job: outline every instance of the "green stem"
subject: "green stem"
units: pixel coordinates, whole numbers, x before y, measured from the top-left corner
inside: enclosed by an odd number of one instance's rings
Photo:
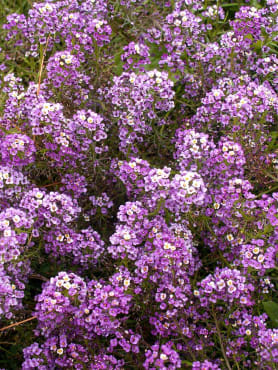
[[[228,360],[222,339],[220,330],[216,315],[216,314],[213,307],[213,309],[212,312],[215,324],[218,337],[221,349],[221,351],[223,355],[224,359],[228,369],[231,370],[233,370],[232,369]]]

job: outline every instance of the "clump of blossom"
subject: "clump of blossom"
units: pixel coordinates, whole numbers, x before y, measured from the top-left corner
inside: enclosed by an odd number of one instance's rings
[[[216,146],[208,134],[204,134],[192,129],[191,130],[177,129],[175,140],[176,152],[174,153],[174,157],[178,162],[178,167],[183,170],[198,171],[200,175],[206,177],[215,188],[216,183],[220,182],[224,184],[231,179],[235,177],[243,177],[244,166],[246,162],[246,160],[242,145],[232,140],[228,137],[222,136]]]
[[[189,298],[191,294],[190,277],[199,266],[198,258],[195,247],[193,247],[190,232],[184,233],[184,238],[175,236],[165,225],[159,225],[159,219],[157,219],[148,236],[149,238],[145,245],[145,253],[140,256],[135,263],[136,268],[134,281],[137,285],[135,292],[143,296],[145,301],[148,302],[150,307],[156,307],[155,313],[150,313],[149,320],[153,327],[152,334],[157,335],[168,336],[178,331],[176,319],[180,317],[180,310],[184,310],[185,306],[189,305]],[[150,297],[145,285],[147,282],[152,288],[152,294]]]
[[[222,7],[220,6],[214,5],[206,7],[206,10],[201,13],[203,17],[205,17],[212,21],[217,20],[217,18],[223,20],[225,17],[225,13]]]
[[[247,359],[246,363],[247,365],[248,357],[246,349],[249,344],[253,349],[258,348],[259,344],[259,340],[258,333],[262,330],[266,330],[266,323],[267,315],[263,314],[259,316],[252,315],[252,311],[248,308],[242,308],[237,309],[230,313],[228,318],[224,319],[225,325],[229,325],[232,329],[232,334],[227,344],[226,351],[228,357],[231,358],[236,355],[236,361],[240,361],[240,357],[238,356],[239,350],[246,355]]]
[[[126,63],[123,65],[123,69],[126,70],[130,69],[134,70],[138,68],[139,70],[144,71],[144,67],[146,64],[150,64],[150,49],[148,45],[141,41],[137,43],[136,43],[132,41],[128,45],[123,48],[124,52],[121,56],[121,60]]]
[[[202,172],[206,170],[207,161],[210,156],[211,152],[215,147],[215,145],[210,139],[208,135],[203,133],[198,132],[192,129],[187,131],[184,126],[176,131],[175,136],[175,143],[176,151],[174,154],[174,159],[178,160],[178,165],[180,169],[185,170],[197,170]]]
[[[46,193],[43,189],[34,188],[31,190],[26,192],[23,196],[20,202],[20,207],[24,209],[32,217],[37,219],[35,223],[39,228],[43,225],[49,228],[62,223],[70,223],[76,219],[81,210],[76,201],[67,195],[56,192],[52,192]]]
[[[108,149],[104,142],[107,137],[106,129],[102,116],[90,110],[80,110],[75,113],[72,118],[66,118],[64,112],[63,105],[58,103],[52,104],[42,98],[42,102],[33,106],[28,116],[32,129],[33,135],[42,135],[41,140],[49,158],[51,166],[55,166],[73,168],[83,168],[88,166],[88,161],[92,161],[95,167],[98,163],[96,156],[103,153]]]
[[[182,56],[185,52],[190,56],[194,50],[194,45],[193,40],[203,41],[203,36],[201,32],[206,26],[201,24],[202,20],[199,16],[196,15],[194,10],[199,9],[202,7],[200,3],[196,1],[195,9],[193,4],[191,1],[189,4],[178,2],[175,5],[175,10],[166,17],[166,21],[162,28],[163,34],[162,40],[167,50],[167,54],[162,58],[161,57],[160,66],[167,64],[172,70],[176,71],[178,70],[183,71],[186,63]],[[193,5],[193,9],[189,8]]]
[[[113,115],[118,121],[120,145],[120,149],[127,153],[129,146],[133,151],[138,152],[134,143],[139,142],[143,142],[143,137],[152,130],[151,122],[155,119],[159,121],[158,112],[165,112],[169,111],[174,107],[174,103],[173,99],[175,94],[172,88],[174,84],[169,78],[167,73],[163,71],[153,70],[148,72],[139,74],[132,72],[124,72],[120,77],[114,77],[113,84],[108,92],[108,96],[114,108]]]
[[[28,239],[28,232],[30,231],[34,221],[29,216],[27,213],[19,209],[13,208],[7,208],[0,213],[0,259],[1,263],[7,263],[5,262],[16,260],[20,255],[23,251],[23,247],[26,243]]]
[[[65,335],[61,334],[59,337],[55,336],[51,337],[47,340],[41,346],[36,342],[29,346],[25,348],[23,352],[25,360],[22,365],[23,369],[34,369],[38,367],[45,370],[50,366],[54,367],[57,366],[64,368],[65,367],[69,367],[76,369],[80,368],[80,363],[87,365],[89,361],[89,357],[86,349],[81,345],[77,343],[72,342],[68,343],[68,341]]]
[[[67,50],[63,50],[65,51],[55,53],[55,55],[49,58],[46,68],[47,70],[47,78],[46,82],[53,94],[57,93],[62,96],[64,101],[69,100],[73,103],[77,105],[83,104],[88,98],[89,88],[89,77],[84,74],[85,73],[80,72],[81,68],[80,69],[81,64],[84,60],[71,52]]]
[[[23,309],[22,299],[23,299],[25,294],[24,292],[27,281],[31,271],[29,262],[22,262],[14,263],[14,265],[0,263],[0,274],[1,278],[0,291],[0,317],[10,319],[15,316],[15,313]]]
[[[252,302],[251,295],[255,288],[252,284],[247,281],[246,277],[242,275],[240,271],[236,269],[223,268],[223,269],[216,268],[214,275],[209,275],[204,279],[200,283],[200,288],[193,293],[200,299],[200,301],[202,306],[206,306],[212,303],[216,303],[218,299],[228,303],[232,303],[235,301],[242,306],[255,304]]]
[[[201,206],[204,202],[207,190],[203,180],[200,175],[196,172],[186,171],[182,171],[175,175],[171,181],[170,185],[169,190],[168,198],[165,203],[165,207],[170,210],[173,214],[177,214],[177,218],[179,213],[185,213],[190,210],[190,206]]]
[[[95,265],[104,251],[104,243],[101,239],[100,235],[90,227],[87,229],[83,229],[78,232],[66,226],[62,225],[62,226],[50,230],[44,234],[45,246],[45,251],[59,260],[64,257],[68,257],[72,264],[79,265],[86,267]]]
[[[35,159],[34,155],[36,151],[35,146],[33,140],[26,135],[18,134],[9,134],[4,137],[1,142],[1,153],[2,165],[6,165],[23,166],[32,163]]]
[[[115,338],[110,339],[110,345],[108,349],[108,351],[113,351],[118,347],[122,348],[126,353],[132,352],[137,354],[140,353],[139,345],[140,343],[141,336],[140,334],[136,334],[131,330],[125,330],[124,332],[118,331],[115,334]]]
[[[243,74],[236,79],[226,78],[220,79],[217,86],[213,87],[202,100],[202,105],[197,109],[196,113],[191,119],[191,124],[200,130],[204,130],[217,136],[218,131],[231,136],[237,137],[238,143],[245,150],[245,156],[248,156],[249,163],[253,161],[259,167],[266,163],[266,159],[265,151],[269,135],[269,129],[274,123],[274,118],[278,108],[277,101],[277,94],[268,82],[261,84],[251,79],[249,75]]]
[[[15,47],[22,46],[26,48],[25,52],[26,58],[30,56],[34,57],[38,57],[38,45],[46,45],[48,39],[48,50],[51,50],[56,45],[60,43],[63,38],[68,49],[74,49],[74,43],[76,49],[92,54],[95,49],[94,41],[98,46],[102,46],[109,41],[112,30],[107,21],[98,11],[95,2],[88,1],[81,7],[77,0],[72,1],[66,0],[66,1],[34,3],[34,6],[29,11],[27,17],[15,13],[11,14],[7,17],[7,23],[3,26],[7,31],[7,40],[12,40]],[[18,35],[22,38],[18,40]],[[26,40],[24,44],[23,40]]]
[[[30,183],[28,179],[22,172],[17,170],[12,167],[4,166],[0,166],[0,189],[1,209],[2,211],[2,206],[9,204],[11,206],[12,201],[16,203],[20,198],[23,191],[28,188],[28,186]]]
[[[262,273],[267,269],[275,267],[276,256],[277,250],[277,245],[274,247],[270,247],[265,249],[264,244],[265,244],[264,240],[260,239],[255,240],[253,239],[249,244],[245,244],[241,246],[241,250],[240,252],[241,256],[242,264],[245,268],[251,267],[262,272]]]
[[[223,181],[223,182],[229,178],[236,177],[242,177],[243,173],[243,167],[246,162],[245,156],[241,145],[230,140],[224,137],[218,142],[218,147],[211,151],[210,156],[210,161],[211,165],[210,172],[211,170],[210,176],[214,178],[216,182],[217,180]]]
[[[87,193],[87,190],[88,184],[86,180],[85,176],[81,175],[78,173],[68,173],[70,174],[65,174],[61,179],[62,187],[61,185],[60,192],[65,192],[72,196],[74,198],[78,199],[83,195]]]
[[[116,174],[126,186],[129,193],[133,192],[139,198],[146,204],[149,209],[156,212],[163,211],[163,206],[177,215],[189,211],[189,206],[193,204],[197,206],[202,204],[205,198],[205,194],[207,190],[201,177],[197,172],[189,171],[182,171],[172,177],[172,170],[169,166],[159,169],[155,168],[151,168],[148,162],[137,158],[133,158],[128,162],[118,162],[119,169],[117,170]],[[138,196],[141,192],[141,197]]]
[[[276,329],[267,329],[265,330],[259,330],[258,335],[259,341],[259,345],[256,349],[260,359],[258,365],[261,366],[262,364],[266,365],[266,364],[270,366],[275,367],[278,362],[278,330]]]
[[[115,160],[112,162],[111,169],[116,176],[122,181],[126,188],[127,194],[129,197],[134,196],[138,196],[138,194],[143,193],[144,183],[144,178],[147,176],[151,169],[150,165],[147,161],[140,158],[133,157],[128,161],[117,161]]]
[[[38,325],[36,332],[44,336],[45,341],[41,347],[34,343],[24,351],[25,357],[24,368],[28,368],[29,364],[51,364],[58,366],[67,366],[71,365],[78,369],[78,363],[93,364],[97,358],[91,353],[89,344],[99,336],[106,338],[110,335],[115,335],[130,310],[132,297],[126,292],[130,283],[130,279],[125,271],[120,271],[111,276],[108,283],[92,280],[87,283],[80,277],[73,273],[60,272],[55,278],[51,278],[49,282],[45,284],[42,293],[37,297],[36,314]],[[96,354],[98,357],[99,347],[93,345]]]
[[[95,356],[92,360],[91,364],[91,368],[104,369],[109,369],[121,370],[125,364],[125,361],[122,359],[120,360],[115,357],[114,356],[103,353],[102,354]]]
[[[180,357],[173,347],[173,342],[168,342],[161,345],[157,343],[152,346],[150,350],[147,351],[145,355],[146,359],[143,365],[145,369],[150,369],[157,368],[165,370],[167,369],[172,370],[179,368],[181,368],[181,361]]]
[[[233,28],[235,36],[249,35],[250,44],[262,39],[262,27],[267,28],[271,25],[272,20],[270,16],[268,16],[266,9],[257,9],[256,7],[246,6],[242,6],[235,16],[235,20],[230,22]]]
[[[32,228],[34,221],[26,212],[16,208],[5,208],[5,210],[0,213],[0,272],[1,276],[0,293],[0,316],[8,318],[13,318],[14,312],[23,308],[22,304],[22,300],[24,297],[24,289],[31,271],[30,266],[30,261],[24,259],[24,253],[34,245],[31,239]]]
[[[100,196],[90,196],[89,199],[92,203],[93,207],[90,213],[91,215],[95,215],[99,210],[101,214],[106,215],[108,214],[108,210],[112,208],[113,206],[113,202],[107,194],[108,193],[103,192]]]
[[[220,370],[221,368],[216,364],[208,360],[203,361],[205,362],[195,361],[192,364],[192,370]]]
[[[148,231],[151,226],[151,223],[146,222],[145,218],[148,214],[148,210],[143,207],[142,203],[137,201],[138,202],[128,202],[124,205],[120,206],[118,214],[118,218],[119,222],[116,226],[115,232],[111,235],[110,240],[111,246],[108,247],[108,251],[112,256],[114,258],[123,258],[127,257],[131,260],[136,260],[139,254],[143,251],[140,247]]]

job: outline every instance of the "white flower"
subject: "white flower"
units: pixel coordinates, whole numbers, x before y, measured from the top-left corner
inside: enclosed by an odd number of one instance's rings
[[[260,250],[258,247],[255,247],[253,250],[254,255],[255,254],[259,254]]]
[[[43,197],[43,193],[38,191],[35,196],[36,196],[37,199],[42,199]]]
[[[60,241],[61,242],[62,242],[64,238],[65,237],[61,234],[57,236],[56,240]]]
[[[214,90],[213,93],[214,96],[217,97],[221,95],[221,90]]]
[[[225,287],[225,282],[222,278],[221,280],[217,282],[217,285],[220,291],[221,290]]]
[[[124,240],[126,240],[127,241],[131,239],[131,237],[129,233],[127,232],[125,232],[123,236]]]
[[[6,229],[5,231],[4,229],[4,236],[7,237],[11,236],[11,230],[10,229]]]
[[[139,44],[135,44],[134,47],[135,51],[139,54],[140,52],[140,48]]]
[[[234,240],[234,238],[232,234],[228,234],[226,237],[228,241],[230,241]]]
[[[180,185],[182,189],[187,189],[188,187],[188,182],[184,181],[182,181],[181,180]]]
[[[193,180],[193,184],[192,182],[193,187],[198,188],[200,187],[201,183],[201,181],[199,180]]]
[[[17,223],[22,219],[17,215],[16,214],[13,218],[13,220],[16,224]]]
[[[233,293],[236,289],[236,287],[234,286],[230,286],[228,289],[229,294],[230,293]]]
[[[228,286],[232,286],[233,285],[233,281],[232,280],[228,280],[227,283]]]
[[[190,186],[187,190],[188,194],[192,194],[197,192],[196,191],[195,188],[191,186],[191,188]]]
[[[68,282],[64,283],[63,285],[66,289],[70,289],[71,288],[71,284]]]
[[[9,220],[3,220],[3,222],[2,222],[5,227],[8,227],[10,223]]]
[[[164,362],[165,361],[169,358],[168,357],[166,354],[162,353],[161,355],[160,353],[160,360],[161,358]]]
[[[54,203],[53,202],[50,206],[50,208],[52,212],[56,212],[58,209],[57,205]]]
[[[171,249],[171,244],[167,242],[165,242],[163,248],[166,250]]]
[[[258,262],[262,263],[264,260],[264,256],[262,254],[258,256]]]
[[[128,287],[130,284],[130,280],[129,279],[125,279],[124,282],[124,286]]]

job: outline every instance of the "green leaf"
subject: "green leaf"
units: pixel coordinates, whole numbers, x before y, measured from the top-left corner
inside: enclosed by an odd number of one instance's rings
[[[253,35],[249,33],[250,34],[245,35],[245,38],[252,40],[254,39]]]
[[[20,159],[23,159],[25,155],[25,153],[21,151],[19,151],[18,150],[17,155]]]
[[[270,133],[271,135],[272,140],[271,141],[268,146],[268,150],[272,151],[275,150],[276,145],[277,147],[278,132],[276,131],[274,131]]]
[[[278,325],[278,304],[272,301],[266,301],[268,302],[263,302],[264,309],[267,314],[271,320],[275,325]]]
[[[260,40],[258,40],[258,41],[252,44],[253,47],[256,51],[260,51],[263,45],[262,41]]]
[[[123,63],[121,59],[122,51],[120,52],[115,55],[114,62],[115,62],[114,69],[116,75],[119,76],[122,74],[123,70]]]
[[[224,4],[221,4],[221,7],[226,8],[233,7],[237,7],[240,5],[237,3],[228,3]]]
[[[264,228],[264,229],[263,233],[266,234],[267,234],[273,231],[273,227],[270,225],[266,225]]]
[[[192,362],[186,360],[182,360],[181,363],[189,366],[192,366]]]

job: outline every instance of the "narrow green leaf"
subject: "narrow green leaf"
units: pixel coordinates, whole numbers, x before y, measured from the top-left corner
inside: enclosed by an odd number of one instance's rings
[[[271,320],[274,324],[278,325],[278,304],[272,301],[266,301],[268,302],[263,302],[264,309],[267,314]]]

